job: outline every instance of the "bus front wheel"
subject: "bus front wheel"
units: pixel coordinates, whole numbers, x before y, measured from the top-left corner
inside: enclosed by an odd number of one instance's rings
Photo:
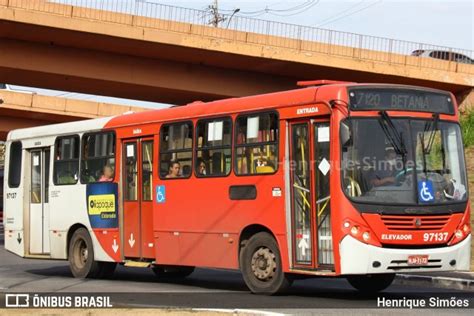
[[[395,278],[395,274],[375,274],[371,275],[351,275],[346,277],[348,281],[353,287],[361,292],[366,293],[375,293],[383,290],[390,286]]]
[[[253,293],[260,294],[271,295],[283,291],[291,285],[291,281],[283,272],[280,252],[276,241],[271,234],[263,231],[252,236],[241,250],[240,255],[240,266],[245,283]]]
[[[92,241],[90,236],[88,232],[85,228],[78,228],[74,233],[70,241],[69,246],[69,251],[68,258],[69,256],[70,269],[72,273],[75,278],[93,278],[101,276],[102,271],[102,267],[100,263],[94,260],[94,255]]]

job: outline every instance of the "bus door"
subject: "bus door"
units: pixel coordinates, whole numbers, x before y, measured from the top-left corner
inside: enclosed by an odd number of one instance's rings
[[[124,257],[132,259],[155,259],[154,249],[153,226],[153,173],[154,143],[153,138],[141,138],[139,139],[127,140],[123,142],[123,153],[122,157],[123,175],[122,181],[123,185],[124,210],[123,214],[123,229]]]
[[[290,176],[292,214],[292,234],[293,266],[299,268],[321,268],[326,265],[332,264],[332,247],[330,219],[329,175],[330,171],[329,154],[329,121],[298,120],[290,123],[290,159],[291,163]]]
[[[50,148],[30,150],[30,197],[29,220],[29,250],[30,254],[46,254],[50,253],[49,229],[49,189],[50,167]]]

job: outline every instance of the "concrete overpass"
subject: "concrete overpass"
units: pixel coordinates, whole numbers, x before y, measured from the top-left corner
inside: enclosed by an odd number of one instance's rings
[[[361,43],[352,47],[339,44],[345,42],[333,39],[341,33],[329,33],[327,42],[307,41],[304,35],[293,38],[224,29],[134,15],[109,12],[88,8],[46,2],[42,0],[0,0],[0,81],[13,84],[170,103],[183,103],[196,100],[209,100],[227,97],[235,97],[294,88],[296,81],[307,79],[331,79],[364,82],[386,82],[418,85],[449,90],[455,93],[460,101],[473,98],[474,66],[398,53],[403,42],[387,40],[388,51],[367,50]],[[359,43],[372,39],[359,36]],[[273,34],[269,30],[273,24],[267,23],[267,34]],[[296,32],[305,33],[299,27]]]
[[[108,116],[119,115],[131,111],[137,112],[150,110],[143,108],[102,103],[47,96],[39,95],[32,93],[22,93],[0,90],[0,99],[2,102],[0,105],[0,141],[5,141],[9,131],[15,129],[65,122]]]

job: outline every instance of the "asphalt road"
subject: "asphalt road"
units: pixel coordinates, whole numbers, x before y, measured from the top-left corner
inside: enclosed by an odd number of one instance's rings
[[[253,295],[247,289],[239,272],[227,271],[211,269],[197,269],[189,278],[178,280],[172,279],[158,280],[150,269],[118,267],[113,279],[104,280],[92,279],[83,280],[72,278],[67,261],[23,259],[6,251],[3,246],[3,230],[0,226],[0,293],[48,293],[79,294],[102,293],[110,296],[114,307],[151,307],[212,309],[243,309],[262,310],[283,313],[295,313],[296,311],[308,313],[317,313],[324,310],[329,311],[335,308],[342,308],[338,314],[345,314],[349,308],[352,315],[357,311],[362,315],[365,308],[377,308],[377,300],[383,297],[390,299],[401,299],[405,297],[427,300],[432,297],[447,298],[453,297],[470,300],[471,310],[457,310],[456,314],[462,313],[471,314],[474,306],[474,292],[466,292],[411,286],[393,285],[383,292],[383,295],[373,296],[361,295],[350,286],[345,279],[333,279],[321,278],[296,281],[287,293],[272,297]]]

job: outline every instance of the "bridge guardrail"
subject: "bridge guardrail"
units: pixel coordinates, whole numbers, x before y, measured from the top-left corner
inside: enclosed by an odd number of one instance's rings
[[[387,38],[337,31],[326,29],[271,21],[239,16],[222,14],[220,25],[216,27],[209,26],[212,16],[208,11],[151,3],[144,0],[57,0],[53,1],[39,0],[0,0],[0,5],[69,16],[166,30],[170,31],[197,34],[198,35],[297,50],[390,64],[395,64],[463,73],[474,73],[474,65],[453,61],[448,61],[432,58],[411,56],[412,51],[425,50],[442,51],[451,54],[461,54],[474,60],[474,51]]]

